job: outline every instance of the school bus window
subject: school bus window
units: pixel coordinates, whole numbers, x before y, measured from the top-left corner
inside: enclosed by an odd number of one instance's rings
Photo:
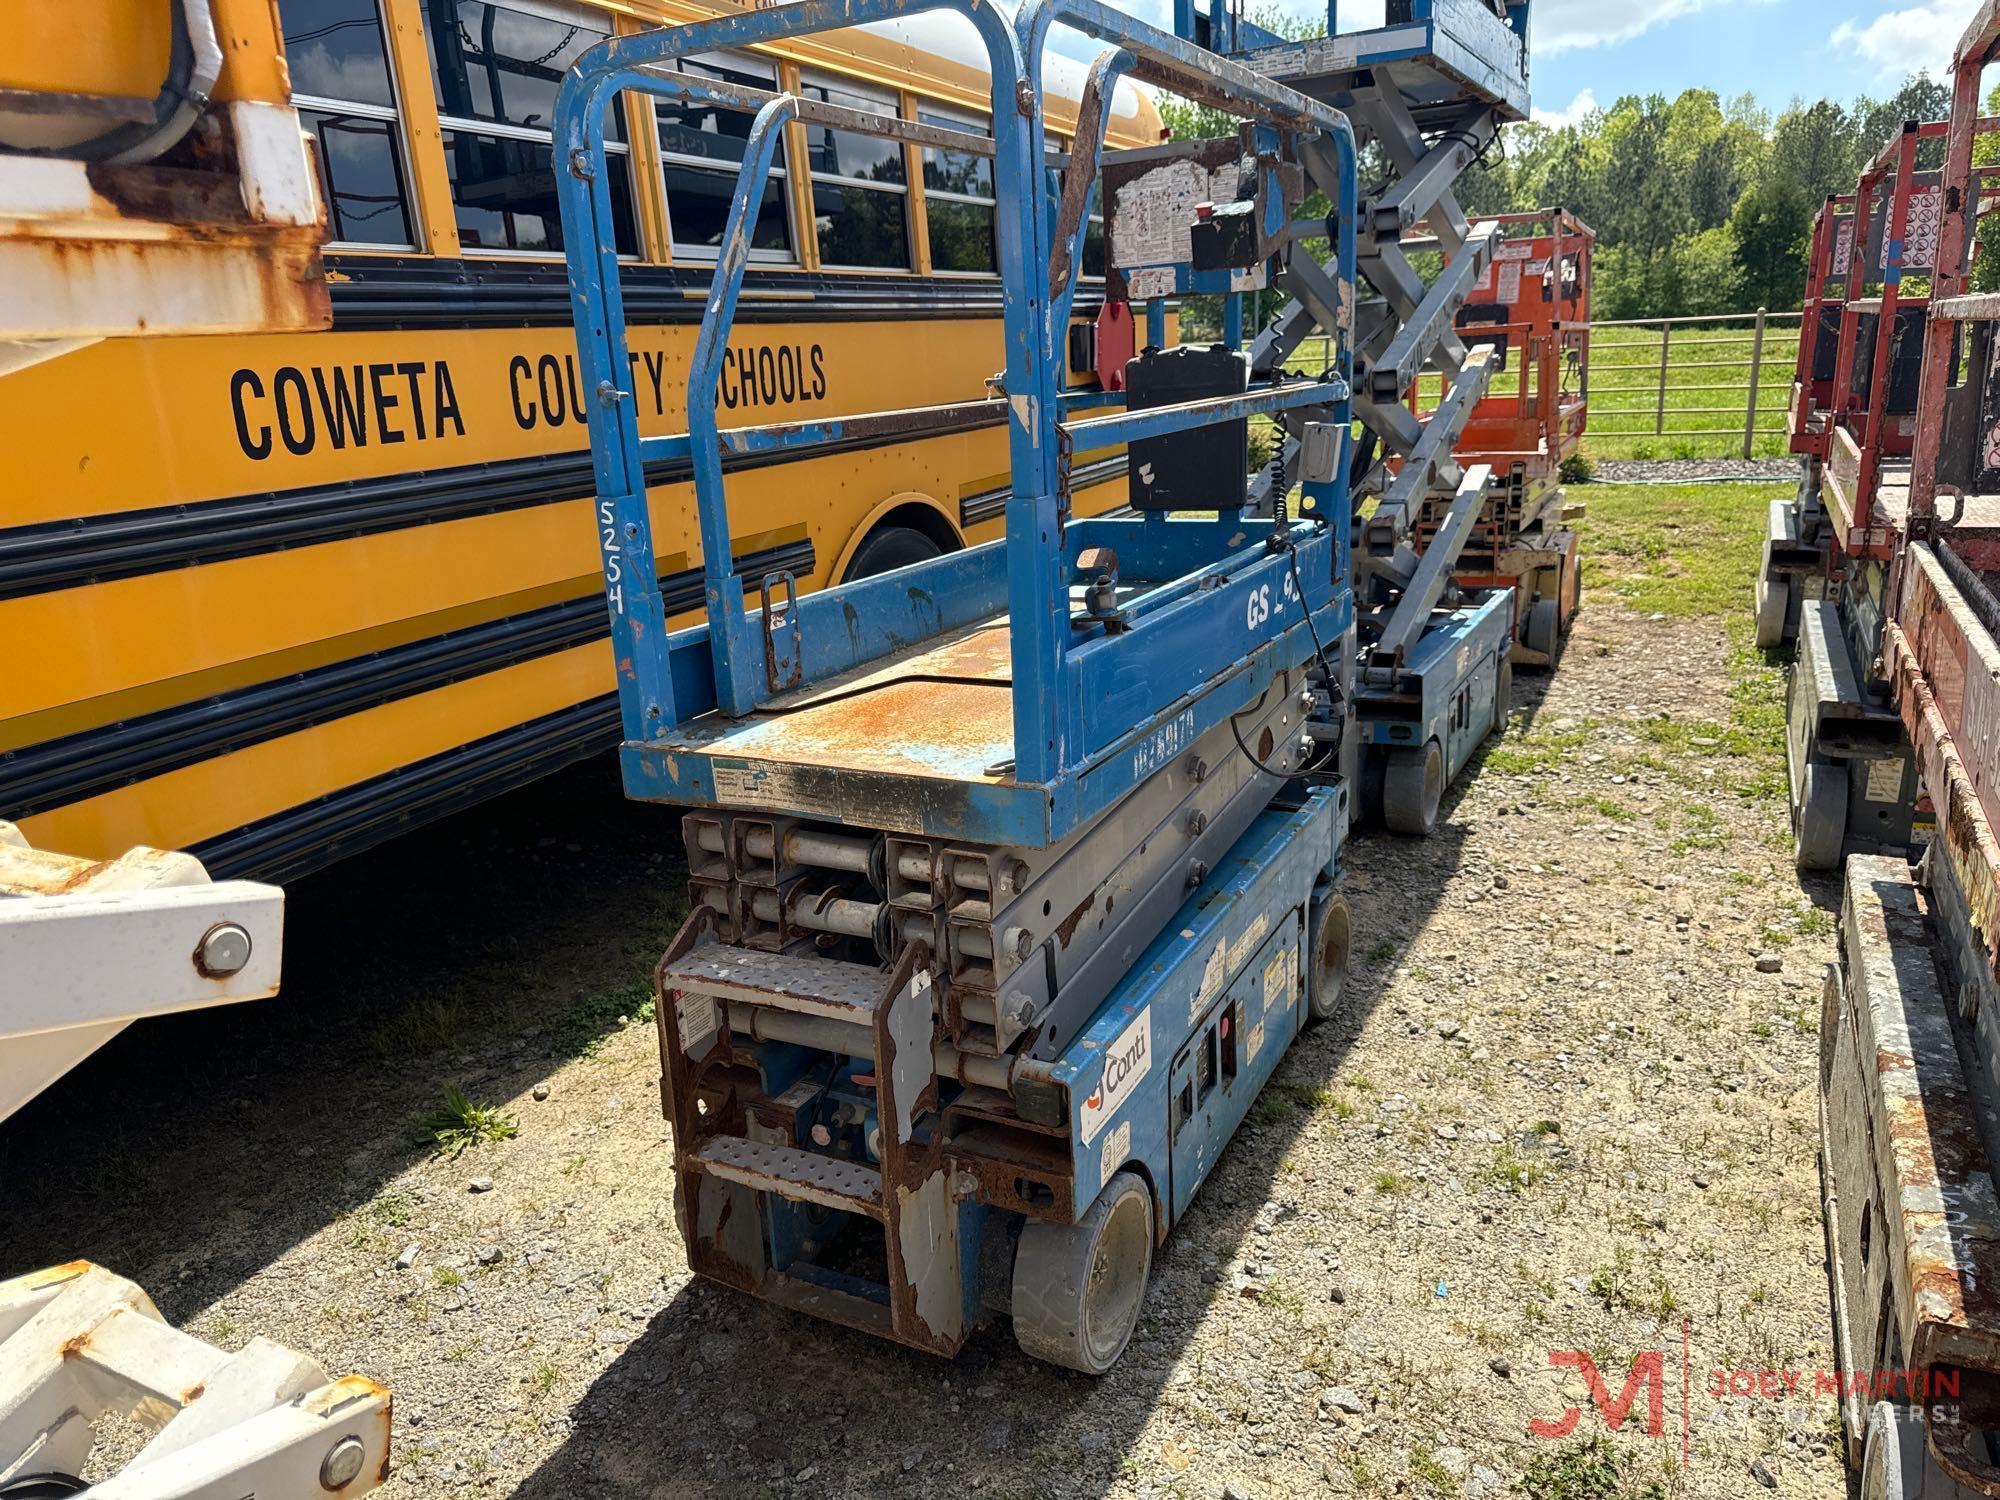
[[[721,242],[753,114],[698,101],[659,100],[656,105],[672,245],[676,258],[713,259]],[[795,243],[787,204],[785,154],[781,145],[775,156],[752,231],[752,259],[767,261],[796,261]],[[714,54],[678,59],[678,70],[693,77],[714,80],[744,88],[774,91],[778,82],[775,68],[761,58],[737,54]]]
[[[377,0],[280,0],[279,11],[295,95],[304,127],[313,134],[333,241],[349,244],[408,249],[414,247],[394,87]]]
[[[609,35],[609,28],[587,12],[534,0],[511,0],[505,7],[482,0],[426,0],[426,22],[455,215],[463,245],[473,250],[557,253],[562,247],[551,132],[556,93],[567,69],[583,51]],[[607,112],[615,243],[620,254],[636,255],[638,242],[621,112]]]
[[[927,147],[924,152],[924,185],[932,264],[940,272],[997,273],[994,233],[993,163],[990,157]],[[926,106],[917,112],[920,122],[990,135],[985,119]]]
[[[906,219],[906,180],[901,146],[894,140],[809,123],[806,129],[813,206],[821,261],[831,267],[907,269],[911,263]],[[803,97],[894,119],[899,105],[894,95],[849,82],[806,74],[800,80]]]

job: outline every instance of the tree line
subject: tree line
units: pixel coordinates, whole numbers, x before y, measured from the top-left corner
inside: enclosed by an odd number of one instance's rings
[[[1711,89],[1689,88],[1671,101],[1661,94],[1628,95],[1560,126],[1530,121],[1506,126],[1483,160],[1460,179],[1458,201],[1473,216],[1559,207],[1577,214],[1597,232],[1593,316],[1612,319],[1795,310],[1802,304],[1812,219],[1827,196],[1852,192],[1862,168],[1908,121],[1946,118],[1951,100],[1945,84],[1918,73],[1887,99],[1795,101],[1775,117],[1748,94],[1726,101]],[[1235,121],[1222,113],[1170,97],[1159,99],[1164,121],[1177,139],[1235,134]],[[1261,8],[1251,19],[1283,35],[1323,34],[1324,27]],[[1389,178],[1378,158],[1363,157],[1363,191]],[[1927,143],[1919,165],[1936,166],[1942,143]],[[1981,154],[2000,156],[2000,138],[1985,137]]]
[[[1797,309],[1802,303],[1812,218],[1828,195],[1852,192],[1863,166],[1894,138],[1905,120],[1937,120],[1949,113],[1947,87],[1920,73],[1887,99],[1797,101],[1774,118],[1748,94],[1726,102],[1710,89],[1690,88],[1671,101],[1661,94],[1626,96],[1559,128],[1529,121],[1507,127],[1495,149],[1461,181],[1460,202],[1474,215],[1561,205],[1596,229],[1594,317],[1612,319]]]

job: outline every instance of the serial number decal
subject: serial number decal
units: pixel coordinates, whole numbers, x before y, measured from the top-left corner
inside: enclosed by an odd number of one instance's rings
[[[779,808],[794,805],[799,795],[794,772],[788,767],[747,762],[728,763],[716,762],[712,768],[715,801],[722,805]]]
[[[1133,753],[1132,767],[1135,778],[1150,776],[1194,743],[1196,721],[1194,711],[1189,709],[1167,723],[1160,726],[1138,744]]]

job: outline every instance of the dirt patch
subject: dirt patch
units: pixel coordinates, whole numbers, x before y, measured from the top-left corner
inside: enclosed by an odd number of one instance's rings
[[[1792,873],[1764,679],[1745,672],[1722,620],[1639,614],[1597,597],[1553,679],[1517,678],[1516,724],[1424,844],[1368,834],[1350,846],[1356,965],[1349,1015],[1302,1040],[1157,1263],[1141,1333],[1114,1375],[1095,1383],[1028,1362],[1001,1323],[947,1365],[689,1281],[675,1224],[643,974],[679,914],[675,818],[623,803],[607,767],[584,767],[295,887],[288,995],[271,1005],[141,1027],[0,1131],[11,1213],[0,1237],[7,1272],[87,1254],[148,1285],[170,1316],[225,1347],[262,1333],[394,1390],[397,1473],[385,1495],[929,1495],[950,1487],[997,1495],[1391,1495],[1708,1496],[1844,1494],[1831,1402],[1813,1383],[1831,1361],[1815,1164],[1816,1028],[1833,888],[1802,889]],[[1662,1436],[1646,1436],[1649,1387],[1601,1452],[1579,1446],[1602,1427],[1580,1366],[1551,1367],[1551,1351],[1588,1351],[1615,1399],[1637,1357],[1659,1353]],[[447,1156],[422,1122],[450,1084],[497,1127]],[[1804,1372],[1788,1395],[1708,1394],[1719,1372]],[[1529,1435],[1573,1406],[1582,1412],[1567,1443]]]

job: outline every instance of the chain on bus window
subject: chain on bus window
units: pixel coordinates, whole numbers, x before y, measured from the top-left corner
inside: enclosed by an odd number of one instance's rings
[[[554,102],[563,77],[577,57],[610,34],[608,22],[593,13],[540,0],[509,0],[504,6],[483,0],[426,0],[425,18],[455,217],[463,246],[469,250],[553,254],[563,249],[552,141]],[[614,241],[620,255],[637,255],[638,235],[622,109],[606,113],[607,167],[614,217]]]
[[[714,259],[724,234],[731,199],[754,115],[705,103],[661,99],[656,106],[672,244],[676,258]],[[786,192],[785,150],[780,142],[752,230],[753,260],[793,262],[797,257]],[[740,54],[711,54],[677,59],[677,69],[687,75],[768,92],[779,86],[775,67],[761,58]]]
[[[312,135],[333,242],[350,245],[407,249],[415,247],[397,100],[377,0],[279,0],[279,12],[295,99],[304,129]]]

